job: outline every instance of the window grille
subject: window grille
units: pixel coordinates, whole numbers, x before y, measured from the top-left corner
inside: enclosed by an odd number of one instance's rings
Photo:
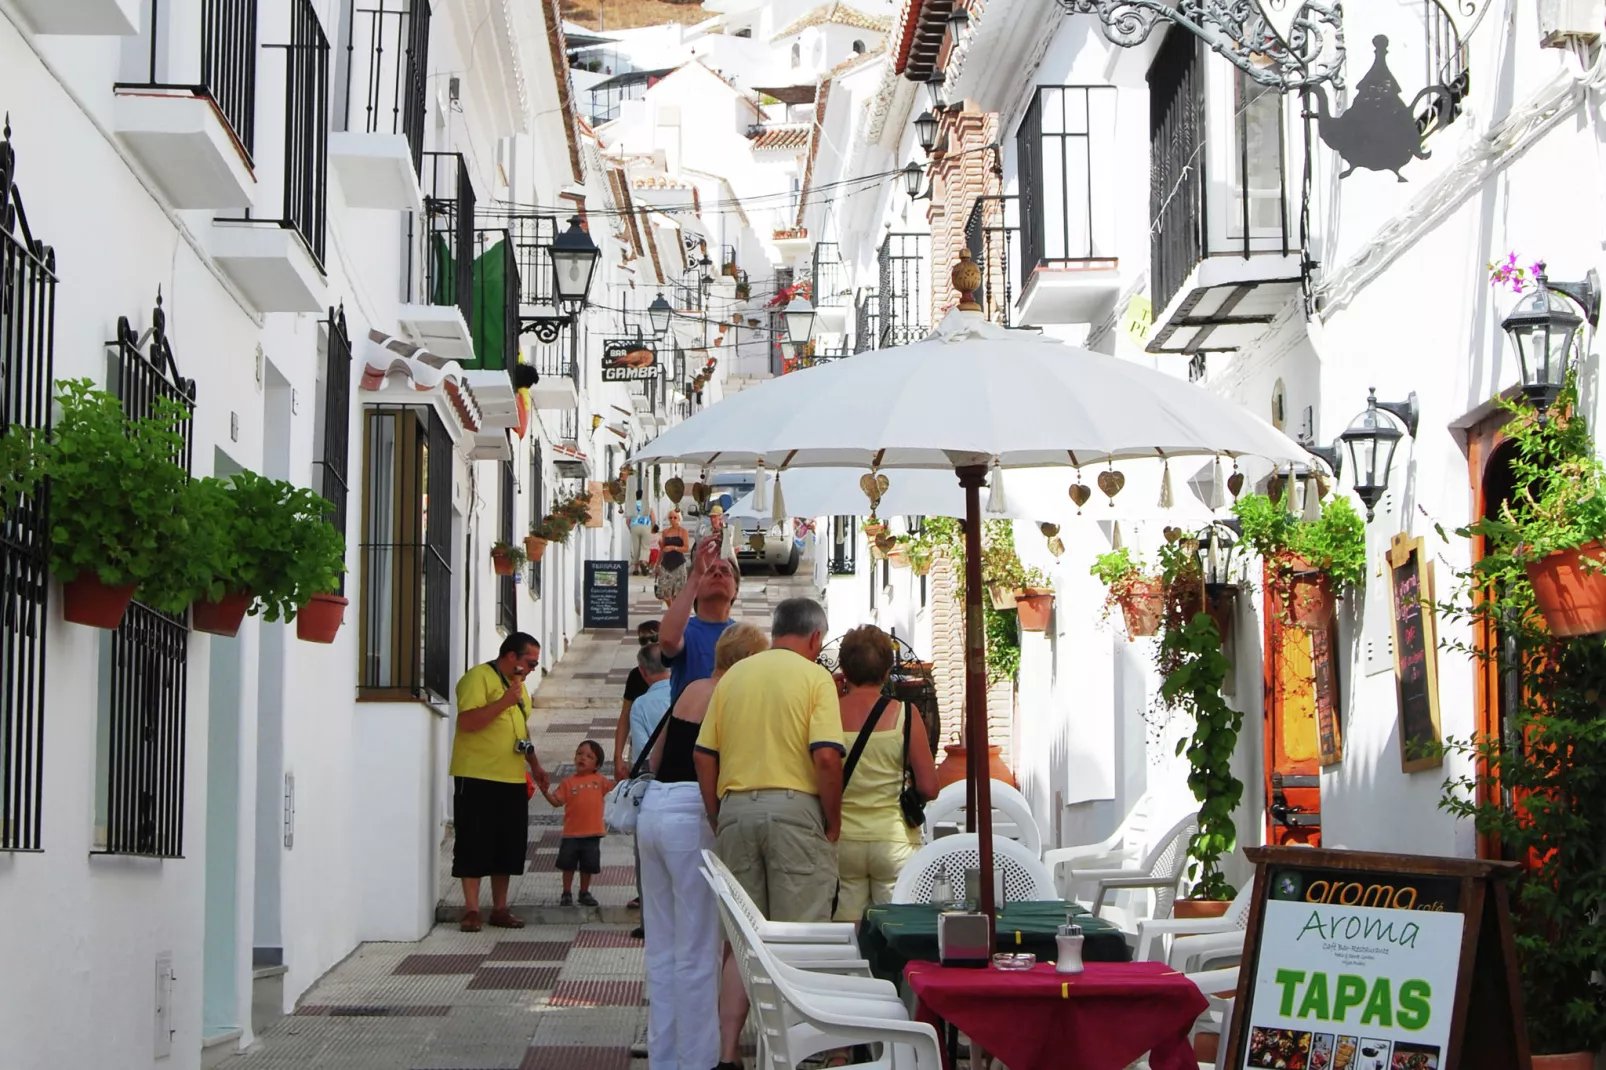
[[[545,516],[546,509],[543,473],[542,444],[532,431],[531,452],[531,468],[529,489],[526,497],[529,505],[531,527]],[[535,562],[530,565],[529,580],[531,596],[537,598],[541,597],[543,568],[542,562]]]
[[[879,280],[879,348],[886,348],[923,339],[929,332],[929,317],[931,305],[930,272],[930,235],[916,233],[892,233],[887,235],[878,252]]]
[[[830,523],[831,543],[829,569],[831,575],[852,575],[856,573],[856,535],[857,531],[856,518],[848,516],[833,516]]]
[[[157,75],[165,72],[164,56],[163,33],[168,32],[186,48],[194,47],[193,30],[169,25],[175,17],[168,6],[155,1],[144,6],[150,17],[142,32],[141,49],[148,47],[149,64],[146,82],[118,84],[117,88],[184,90],[210,100],[235,136],[248,161],[254,152],[257,33],[257,0],[201,0],[199,25],[200,79],[196,84],[175,85],[161,81]]]
[[[43,491],[25,498],[0,517],[0,851],[36,851],[42,848],[42,791],[46,645],[49,580],[47,569],[48,504]],[[54,250],[32,234],[15,180],[17,159],[8,122],[0,135],[0,435],[15,425],[49,430],[51,413],[56,272]]]
[[[334,506],[328,519],[345,541],[348,535],[347,519],[349,488],[350,373],[352,352],[343,306],[330,311],[325,355],[322,445],[318,464],[322,471],[321,494]],[[345,576],[342,572],[337,593],[345,593]]]
[[[1028,270],[1044,265],[1059,266],[1114,257],[1112,144],[1118,90],[1112,86],[1039,86],[1020,126],[1016,139],[1024,194],[1023,235]],[[988,225],[1002,225],[989,216]]]
[[[1201,162],[1205,156],[1204,73],[1195,39],[1188,33],[1167,34],[1147,75],[1150,93],[1151,227],[1151,301],[1156,314],[1165,307],[1207,251],[1205,219],[1205,179]]]
[[[431,8],[427,0],[367,0],[372,6],[356,8],[356,0],[347,0],[346,11],[344,103],[339,116],[347,128],[369,133],[402,134],[408,144],[415,172],[420,172],[427,105],[428,46]]]
[[[512,460],[501,464],[501,488],[499,540],[512,546],[515,542],[514,519],[515,493],[515,478]],[[516,576],[510,575],[497,577],[498,590],[497,599],[498,624],[509,635],[518,630],[518,619],[516,597]]]

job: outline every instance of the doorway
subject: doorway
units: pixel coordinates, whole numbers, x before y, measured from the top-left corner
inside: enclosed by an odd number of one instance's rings
[[[1284,622],[1285,600],[1275,589],[1268,569],[1262,581],[1266,657],[1264,664],[1264,795],[1267,844],[1321,846],[1320,736],[1318,727],[1315,649],[1311,632]]]

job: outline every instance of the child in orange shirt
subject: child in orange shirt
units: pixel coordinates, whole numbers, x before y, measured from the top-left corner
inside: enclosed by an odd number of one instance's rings
[[[591,878],[600,871],[600,843],[605,831],[603,819],[605,799],[614,782],[598,772],[605,759],[603,748],[594,740],[585,740],[578,747],[574,757],[575,773],[544,793],[550,805],[566,809],[556,866],[563,874],[563,888],[560,905],[573,906],[572,886],[575,870],[581,871],[578,903],[583,906],[598,906],[590,891]]]

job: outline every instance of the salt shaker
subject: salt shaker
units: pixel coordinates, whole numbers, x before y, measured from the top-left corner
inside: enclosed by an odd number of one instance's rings
[[[952,904],[953,896],[951,885],[945,872],[939,872],[932,883],[931,900],[933,904],[940,908],[946,908]]]
[[[1056,939],[1057,949],[1056,972],[1064,974],[1075,974],[1083,972],[1083,948],[1084,936],[1080,926],[1070,921],[1058,927]]]

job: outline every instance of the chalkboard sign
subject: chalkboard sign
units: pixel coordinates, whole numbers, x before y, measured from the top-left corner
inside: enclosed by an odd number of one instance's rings
[[[1434,599],[1432,561],[1423,558],[1423,540],[1402,534],[1394,536],[1388,554],[1390,599],[1392,610],[1393,644],[1399,708],[1402,767],[1407,773],[1442,766],[1442,756],[1436,752],[1441,739],[1438,698],[1436,621],[1433,608]]]
[[[1519,868],[1513,863],[1285,847],[1247,848],[1246,853],[1257,868],[1226,1058],[1219,1065],[1237,1070],[1270,1070],[1286,1067],[1362,1070],[1531,1070],[1505,879]]]
[[[1320,766],[1324,767],[1340,762],[1343,757],[1340,697],[1337,662],[1333,654],[1333,621],[1329,618],[1320,627],[1309,629]]]
[[[609,560],[586,560],[584,568],[584,599],[583,624],[584,628],[623,629],[628,627],[629,582],[626,562]]]

